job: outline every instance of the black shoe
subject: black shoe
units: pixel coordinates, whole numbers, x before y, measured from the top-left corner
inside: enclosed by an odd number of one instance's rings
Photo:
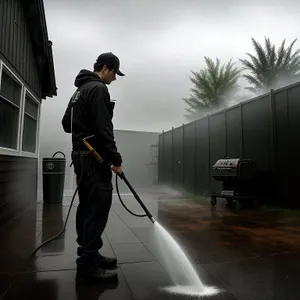
[[[97,267],[101,268],[102,269],[113,269],[117,267],[117,259],[115,258],[110,258],[100,255],[99,254],[99,258],[97,260]]]
[[[110,283],[114,283],[118,282],[118,276],[116,272],[112,272],[96,267],[95,269],[90,271],[77,268],[77,272],[76,279],[82,279],[86,281],[93,281]]]

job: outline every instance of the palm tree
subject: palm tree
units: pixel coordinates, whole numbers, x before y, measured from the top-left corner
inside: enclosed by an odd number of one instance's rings
[[[275,45],[272,45],[270,39],[265,37],[265,49],[253,37],[252,40],[256,55],[246,53],[250,58],[250,60],[244,59],[240,59],[244,69],[250,71],[251,74],[243,75],[252,86],[252,87],[245,88],[255,93],[262,92],[267,92],[271,89],[276,89],[288,84],[294,83],[300,79],[300,56],[299,58],[300,48],[292,54],[292,49],[297,39],[296,39],[285,49],[285,39],[276,53]]]
[[[194,87],[190,89],[191,93],[189,97],[183,99],[189,107],[185,110],[189,113],[185,116],[191,120],[206,114],[213,109],[224,107],[226,101],[237,93],[238,89],[237,81],[238,81],[241,70],[235,67],[231,60],[226,64],[220,65],[220,61],[217,57],[215,64],[209,57],[205,57],[205,60],[207,67],[198,72],[190,71],[193,75],[190,79],[194,85]]]

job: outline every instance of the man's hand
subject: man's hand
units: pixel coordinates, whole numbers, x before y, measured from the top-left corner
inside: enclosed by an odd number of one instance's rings
[[[112,168],[111,168],[113,172],[117,174],[121,174],[122,172],[122,166],[112,166]]]

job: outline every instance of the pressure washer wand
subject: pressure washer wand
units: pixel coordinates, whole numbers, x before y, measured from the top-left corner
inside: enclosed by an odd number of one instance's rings
[[[142,201],[125,176],[124,172],[120,173],[122,174],[117,174],[125,183],[128,187],[134,196],[136,200],[137,200],[144,210],[146,214],[153,224],[154,222],[155,224],[155,220],[152,215],[146,207]],[[103,161],[102,157],[97,153],[97,151],[85,140],[92,137],[95,135],[84,138],[82,141],[89,150],[94,157],[95,157],[98,162],[103,162]]]
[[[117,174],[125,183],[128,187],[134,196],[135,198],[139,203],[142,207],[146,213],[148,217],[151,221],[153,223],[155,223],[155,221],[152,215],[142,201],[127,179],[123,171],[121,174]]]

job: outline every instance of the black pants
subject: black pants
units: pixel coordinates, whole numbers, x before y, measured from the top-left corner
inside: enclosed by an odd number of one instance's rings
[[[95,267],[95,263],[99,257],[99,251],[103,245],[103,241],[101,237],[106,226],[112,202],[112,192],[113,188],[112,183],[112,171],[107,165],[99,163],[91,156],[80,157],[72,154],[73,163],[78,185],[81,176],[84,176],[78,188],[79,204],[77,208],[76,217],[77,240],[78,246],[77,253],[79,257],[76,262],[78,267],[91,270]]]

